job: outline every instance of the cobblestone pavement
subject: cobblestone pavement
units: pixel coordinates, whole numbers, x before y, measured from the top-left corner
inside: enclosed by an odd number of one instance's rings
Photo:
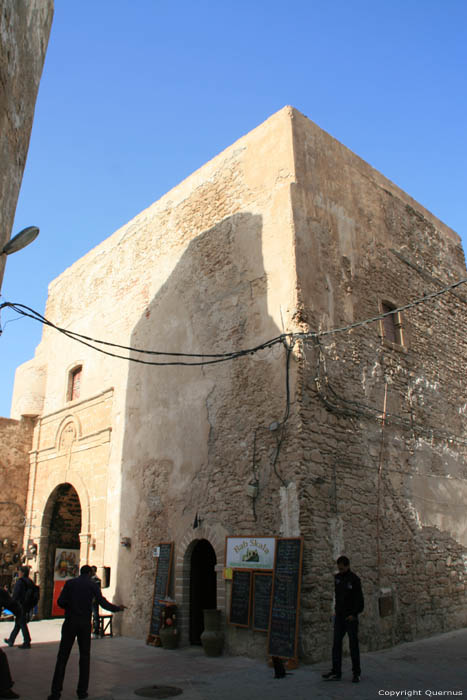
[[[421,697],[467,697],[467,630],[463,629],[416,642],[406,643],[390,649],[362,654],[362,678],[359,684],[351,683],[350,659],[345,656],[343,678],[338,682],[324,682],[320,674],[329,669],[327,664],[302,665],[282,680],[273,679],[273,671],[265,662],[243,657],[206,658],[200,646],[171,651],[147,646],[143,641],[125,637],[103,638],[92,642],[90,700],[139,700],[134,690],[150,688],[155,698],[162,686],[180,688],[180,700],[313,700],[338,700]],[[0,622],[0,641],[7,654],[15,683],[14,689],[21,695],[22,700],[45,700],[49,692],[60,635],[61,620],[47,620],[29,624],[34,646],[29,650],[7,648],[3,641],[11,629],[11,622]],[[78,650],[75,645],[69,661],[62,700],[76,698]]]

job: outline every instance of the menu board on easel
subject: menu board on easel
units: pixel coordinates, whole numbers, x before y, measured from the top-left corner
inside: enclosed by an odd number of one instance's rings
[[[276,553],[273,577],[273,586],[269,624],[268,655],[284,658],[297,658],[297,643],[300,597],[303,547],[303,537],[297,538],[278,538],[276,545]]]
[[[235,625],[241,627],[248,627],[250,623],[251,595],[252,572],[248,570],[243,570],[233,569],[232,584],[229,620],[229,624]]]
[[[153,602],[151,612],[151,617],[150,626],[147,643],[153,643],[158,636],[160,626],[161,614],[162,608],[167,604],[163,600],[168,597],[173,555],[173,542],[161,543],[159,546],[159,556],[157,560],[157,564],[154,589]]]

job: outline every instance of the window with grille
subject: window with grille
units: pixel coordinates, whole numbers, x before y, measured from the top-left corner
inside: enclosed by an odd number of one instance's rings
[[[68,400],[72,401],[80,398],[80,391],[82,370],[82,366],[78,366],[73,369],[70,373],[69,377],[68,394]]]
[[[400,313],[398,312],[390,314],[390,312],[395,310],[397,307],[385,301],[381,305],[382,314],[389,314],[382,319],[383,337],[390,342],[399,345],[403,345],[402,332]]]

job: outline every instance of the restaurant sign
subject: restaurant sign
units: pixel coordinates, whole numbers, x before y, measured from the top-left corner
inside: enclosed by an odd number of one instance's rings
[[[274,563],[275,545],[276,541],[274,537],[265,537],[246,536],[242,537],[226,537],[226,548],[225,567],[230,568],[262,569],[271,570],[274,568]]]

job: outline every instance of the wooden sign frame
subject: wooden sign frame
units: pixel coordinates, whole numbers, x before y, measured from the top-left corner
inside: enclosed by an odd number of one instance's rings
[[[231,595],[230,599],[229,620],[229,624],[239,627],[246,628],[250,628],[251,610],[251,604],[252,586],[253,572],[248,569],[239,568],[241,569],[233,569],[232,584]],[[248,575],[249,579],[248,611],[248,616],[247,623],[245,624],[232,621],[232,603],[234,594],[235,584],[235,575],[237,574]]]
[[[303,536],[298,537],[282,537],[277,538],[274,565],[273,580],[271,596],[271,602],[267,646],[268,654],[272,656],[276,656],[287,659],[297,659],[298,632],[300,607],[301,589],[302,567],[303,558],[304,540]],[[276,584],[277,572],[277,559],[280,547],[279,542],[288,540],[300,541],[299,557],[297,576],[298,580],[297,591],[297,602],[295,610],[295,630],[293,644],[293,655],[288,655],[272,653],[270,649],[271,637],[273,630],[272,624],[273,618],[273,607]]]

